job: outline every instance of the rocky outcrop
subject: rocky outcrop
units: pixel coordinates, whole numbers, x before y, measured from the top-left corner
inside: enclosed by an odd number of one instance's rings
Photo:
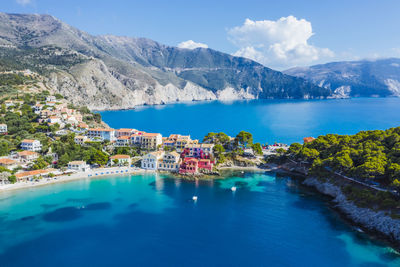
[[[309,177],[304,180],[303,184],[314,187],[320,192],[326,195],[333,197],[336,204],[336,207],[350,219],[364,228],[370,231],[377,232],[385,236],[400,246],[400,220],[391,218],[382,211],[374,211],[370,209],[357,207],[354,203],[348,200],[339,187],[328,182],[322,182],[318,179]]]

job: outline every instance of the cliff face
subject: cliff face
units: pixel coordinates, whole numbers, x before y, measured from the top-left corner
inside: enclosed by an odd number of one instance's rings
[[[200,48],[192,50],[163,45],[148,39],[111,36],[93,36],[68,25],[49,15],[25,15],[0,13],[0,70],[30,69],[48,78],[48,86],[64,95],[73,103],[86,105],[93,109],[112,109],[131,108],[137,105],[148,104],[160,104],[181,101],[206,100],[217,99],[224,100],[270,98],[324,98],[330,95],[330,90],[315,85],[300,78],[293,77],[268,68],[248,59],[236,57],[213,50]]]
[[[303,183],[306,185],[314,187],[322,193],[333,197],[337,207],[341,211],[349,218],[356,223],[361,225],[367,229],[371,231],[375,231],[380,233],[390,239],[394,242],[400,247],[400,220],[393,219],[382,211],[374,211],[370,209],[357,207],[355,204],[348,200],[339,187],[332,184],[326,182],[322,182],[315,178],[309,178],[311,177],[305,179]]]

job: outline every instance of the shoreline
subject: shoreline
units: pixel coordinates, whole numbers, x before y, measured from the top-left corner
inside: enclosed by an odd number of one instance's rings
[[[112,167],[110,168],[98,169],[86,172],[75,172],[70,174],[66,174],[58,176],[51,178],[42,178],[37,182],[33,181],[25,182],[19,182],[12,184],[0,185],[0,194],[4,192],[8,192],[18,190],[29,189],[42,186],[60,183],[66,183],[78,180],[93,179],[91,178],[105,177],[118,175],[119,176],[128,175],[132,175],[146,173],[152,173],[152,172],[145,170],[135,168],[125,167]]]
[[[324,182],[312,177],[306,177],[302,183],[304,185],[315,189],[321,194],[332,197],[332,208],[338,212],[346,220],[354,227],[360,227],[368,235],[376,238],[390,244],[395,249],[400,252],[400,220],[391,218],[383,211],[375,211],[368,208],[363,208],[356,206],[353,202],[348,200],[339,187],[329,182]]]
[[[93,170],[86,172],[74,172],[70,174],[66,174],[58,176],[51,178],[43,178],[38,181],[19,182],[12,184],[0,185],[0,193],[33,188],[48,185],[60,183],[65,183],[74,181],[79,180],[90,179],[100,177],[105,177],[119,175],[117,176],[132,175],[151,173],[169,174],[176,178],[180,178],[185,179],[185,178],[208,179],[220,179],[222,176],[201,174],[192,176],[183,177],[176,174],[167,172],[146,170],[138,168],[126,167],[111,167],[109,168],[101,168]],[[255,166],[250,167],[232,166],[218,168],[222,171],[226,170],[241,171],[273,171],[273,169],[265,169]]]

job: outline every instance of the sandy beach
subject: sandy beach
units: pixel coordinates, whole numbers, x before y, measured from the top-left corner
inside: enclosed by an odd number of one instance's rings
[[[136,174],[152,172],[153,171],[149,171],[137,168],[125,167],[112,167],[110,168],[103,168],[95,169],[85,172],[75,172],[68,174],[58,176],[51,178],[43,178],[36,182],[37,181],[18,182],[14,184],[10,184],[0,185],[0,193],[3,192],[15,190],[35,187],[57,183],[69,182],[70,181],[82,179],[89,179],[98,177],[111,176],[132,174]]]

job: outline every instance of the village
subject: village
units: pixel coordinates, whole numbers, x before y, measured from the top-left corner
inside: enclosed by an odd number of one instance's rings
[[[38,182],[43,179],[56,179],[61,176],[78,174],[82,177],[88,177],[100,175],[117,173],[119,169],[124,168],[124,172],[153,171],[168,172],[187,176],[210,175],[217,174],[216,165],[224,161],[229,153],[239,154],[249,162],[255,160],[261,163],[264,156],[273,153],[279,148],[288,149],[285,145],[277,144],[267,147],[252,143],[252,137],[250,133],[242,132],[236,137],[230,137],[222,133],[210,133],[202,142],[187,135],[174,134],[164,137],[159,133],[150,133],[131,128],[115,129],[110,128],[99,119],[85,123],[85,115],[80,111],[69,106],[65,100],[48,94],[44,101],[31,102],[29,106],[35,115],[36,130],[47,127],[45,145],[39,140],[34,138],[22,139],[16,149],[12,149],[8,154],[0,157],[0,166],[2,170],[0,177],[0,185],[25,182]],[[54,142],[67,143],[73,137],[73,144],[87,149],[98,148],[96,153],[100,155],[102,160],[88,162],[77,156],[72,160],[62,163],[66,156],[53,150]],[[27,104],[20,100],[5,100],[2,105],[3,109],[20,114],[23,106],[27,109]],[[0,134],[5,138],[8,134],[8,125],[3,122],[0,126]],[[69,152],[64,150],[65,154]]]

